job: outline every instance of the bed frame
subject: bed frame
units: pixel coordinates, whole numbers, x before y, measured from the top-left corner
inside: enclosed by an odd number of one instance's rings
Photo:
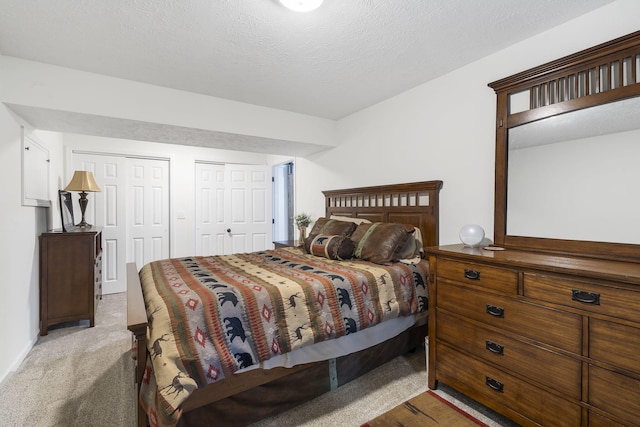
[[[214,420],[222,425],[245,425],[292,408],[354,379],[423,343],[427,332],[426,316],[425,321],[416,325],[399,335],[372,348],[331,360],[301,365],[290,368],[258,369],[234,375],[195,391],[182,405],[179,426],[209,425],[207,420]],[[326,216],[334,215],[364,218],[373,221],[391,222],[414,225],[421,230],[425,247],[438,245],[439,192],[442,187],[442,180],[356,188],[323,192],[326,203]],[[146,335],[148,322],[136,263],[128,263],[127,268],[127,312],[128,328],[133,334],[136,363],[135,381],[139,388],[146,367],[147,353]],[[138,427],[147,426],[147,417],[138,402]]]

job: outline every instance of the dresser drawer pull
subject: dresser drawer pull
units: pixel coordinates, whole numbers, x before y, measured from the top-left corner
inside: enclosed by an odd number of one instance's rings
[[[591,292],[574,289],[572,291],[572,300],[580,302],[586,304],[600,305],[600,294],[598,293]]]
[[[471,280],[479,280],[480,278],[480,271],[468,269],[465,269],[464,272],[464,277]]]
[[[491,352],[499,355],[503,355],[504,353],[504,346],[496,343],[489,340],[486,340],[486,349]]]
[[[488,304],[487,303],[486,308],[486,313],[487,313],[495,317],[498,317],[503,318],[504,316],[504,308]]]
[[[487,386],[491,388],[491,389],[499,392],[503,392],[504,384],[488,376],[486,376],[486,380],[485,382]]]

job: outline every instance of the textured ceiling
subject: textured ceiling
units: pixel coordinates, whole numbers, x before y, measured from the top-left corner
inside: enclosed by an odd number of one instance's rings
[[[339,119],[606,4],[612,0],[327,0],[317,11],[297,14],[284,8],[275,0],[0,0],[0,54],[192,92],[331,119]]]

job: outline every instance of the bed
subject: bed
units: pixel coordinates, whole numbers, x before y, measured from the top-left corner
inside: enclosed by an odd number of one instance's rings
[[[138,270],[135,264],[127,264],[128,329],[133,333],[136,367],[135,378],[139,394],[138,425],[206,425],[211,419],[222,425],[245,425],[291,408],[339,386],[408,351],[422,343],[427,332],[426,307],[428,268],[424,260],[401,262],[369,261],[390,248],[372,250],[373,237],[388,229],[397,234],[401,224],[412,235],[420,233],[423,247],[438,245],[438,210],[441,181],[421,182],[325,191],[325,218],[318,220],[307,241],[307,248],[288,248],[216,257],[188,257],[157,261]],[[174,314],[189,311],[204,312],[205,320],[177,319]],[[348,248],[351,243],[359,258],[342,260],[337,247]],[[185,336],[192,336],[199,345],[181,342]],[[333,241],[332,251],[321,245],[329,240]],[[349,232],[341,233],[347,223],[354,225]],[[235,279],[240,287],[228,292]],[[169,333],[181,329],[188,331],[181,335]],[[167,365],[179,371],[163,371]],[[323,312],[317,307],[326,305],[328,312]],[[249,315],[248,306],[256,308]],[[280,298],[284,305],[276,305]]]

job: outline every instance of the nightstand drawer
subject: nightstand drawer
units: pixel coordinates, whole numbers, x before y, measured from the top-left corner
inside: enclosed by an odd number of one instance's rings
[[[439,282],[437,287],[436,304],[439,309],[443,309],[483,323],[498,327],[507,331],[563,349],[577,354],[581,354],[582,334],[582,316],[533,304],[490,293],[484,292],[461,286]]]
[[[578,401],[581,397],[581,364],[579,360],[570,358],[511,338],[503,334],[494,332],[487,328],[480,327],[450,314],[438,312],[437,325],[437,335],[439,339],[477,356],[482,359],[533,380],[541,384],[550,385],[555,389]]]
[[[511,294],[517,294],[517,272],[512,270],[480,264],[440,259],[437,266],[437,275],[438,277],[488,289]]]
[[[640,290],[636,291],[602,285],[597,285],[586,282],[569,280],[563,278],[543,275],[524,274],[524,296],[585,310],[592,312],[640,322]]]
[[[628,422],[632,425],[637,425],[640,418],[640,381],[614,372],[590,365],[589,368],[589,403],[594,406],[603,409],[612,414]]]
[[[476,359],[458,352],[445,345],[439,345],[437,349],[438,367],[438,373],[444,382],[460,390],[470,390],[483,395],[495,403],[512,408],[531,420],[541,425],[581,427],[581,411],[580,406],[547,392]]]
[[[637,328],[624,325],[599,319],[591,318],[589,326],[589,357],[596,360],[613,364],[628,370],[640,373],[640,334]]]

